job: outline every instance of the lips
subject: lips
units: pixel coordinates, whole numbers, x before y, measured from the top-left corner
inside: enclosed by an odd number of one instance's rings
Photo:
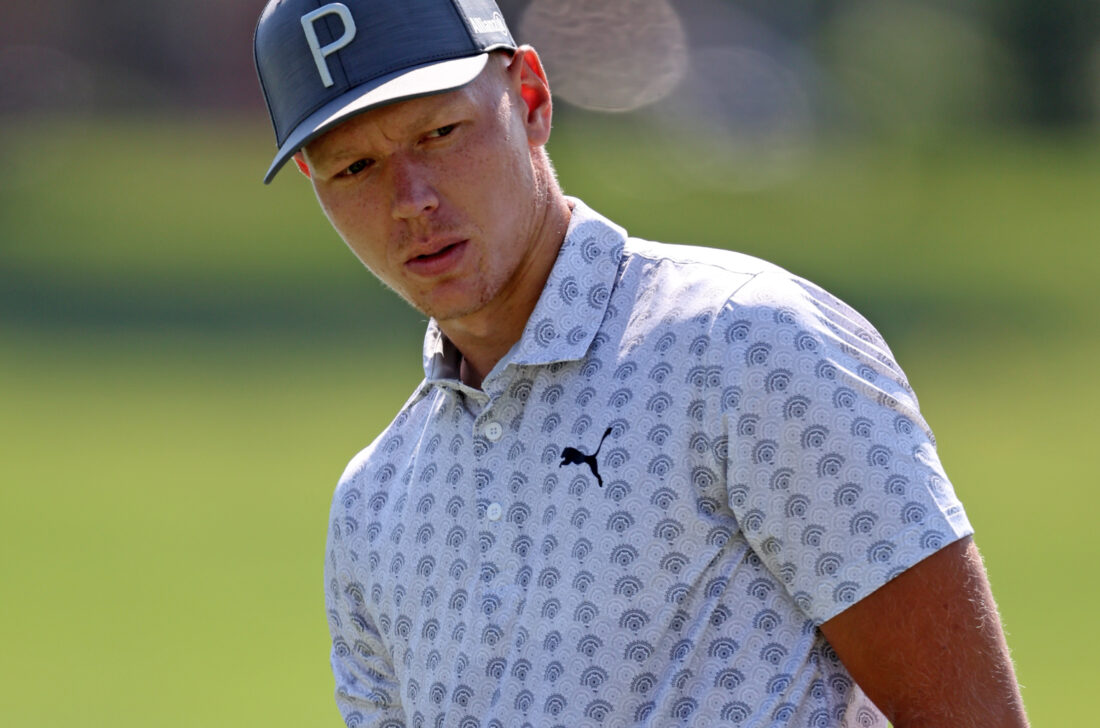
[[[414,275],[421,277],[433,277],[442,275],[457,267],[464,255],[468,243],[467,239],[456,241],[445,241],[441,244],[433,244],[423,252],[407,260],[405,264],[406,269]]]

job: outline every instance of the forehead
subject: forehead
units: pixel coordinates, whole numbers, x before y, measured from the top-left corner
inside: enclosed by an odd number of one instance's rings
[[[434,124],[450,123],[450,116],[456,114],[468,114],[483,110],[488,111],[492,105],[490,93],[494,85],[488,67],[480,76],[467,85],[454,90],[400,101],[371,109],[353,116],[311,141],[304,149],[310,156],[325,153],[335,144],[368,131],[379,133],[391,141],[399,139],[404,135],[420,133]]]
[[[448,109],[458,105],[458,100],[449,98],[453,92],[398,102],[357,114],[322,134],[307,144],[304,149],[312,157],[329,153],[334,146],[370,131],[380,131],[387,139],[394,139],[420,128]]]

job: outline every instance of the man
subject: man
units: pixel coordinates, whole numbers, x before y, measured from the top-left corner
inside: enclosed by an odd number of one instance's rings
[[[256,30],[256,59],[280,148],[267,180],[290,158],[310,180],[326,216],[366,267],[430,319],[424,347],[425,378],[388,428],[350,463],[337,488],[331,515],[325,574],[337,700],[348,726],[884,726],[1024,726],[1026,720],[999,621],[966,516],[945,476],[907,381],[870,323],[824,291],[770,264],[731,252],[645,243],[561,192],[544,149],[551,127],[551,95],[539,57],[529,46],[516,47],[492,0],[348,0],[344,3],[270,2]]]

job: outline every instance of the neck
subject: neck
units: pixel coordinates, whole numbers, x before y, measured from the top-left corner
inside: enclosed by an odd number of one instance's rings
[[[462,354],[460,377],[464,384],[479,388],[485,377],[520,338],[537,303],[564,241],[572,210],[558,189],[547,200],[535,229],[530,255],[526,257],[514,277],[516,284],[504,291],[493,304],[477,314],[457,320],[438,321],[440,328]]]

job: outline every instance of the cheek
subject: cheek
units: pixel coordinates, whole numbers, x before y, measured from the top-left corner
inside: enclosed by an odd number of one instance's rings
[[[366,211],[363,206],[362,201],[358,199],[346,189],[320,189],[315,186],[316,196],[323,212],[333,227],[342,233],[346,230],[353,230]]]
[[[528,212],[525,208],[530,204],[534,184],[530,160],[523,148],[491,146],[476,154],[472,154],[464,160],[461,169],[455,170],[454,179],[459,181],[451,188],[464,199],[464,207],[480,217],[483,225],[500,231],[505,230],[514,235],[517,221],[524,219]]]
[[[323,199],[319,196],[322,209],[327,219],[348,247],[367,268],[377,275],[383,273],[384,259],[381,252],[385,247],[380,241],[384,239],[384,230],[370,221],[378,219],[378,212],[367,208],[360,200],[338,199],[331,197]]]

